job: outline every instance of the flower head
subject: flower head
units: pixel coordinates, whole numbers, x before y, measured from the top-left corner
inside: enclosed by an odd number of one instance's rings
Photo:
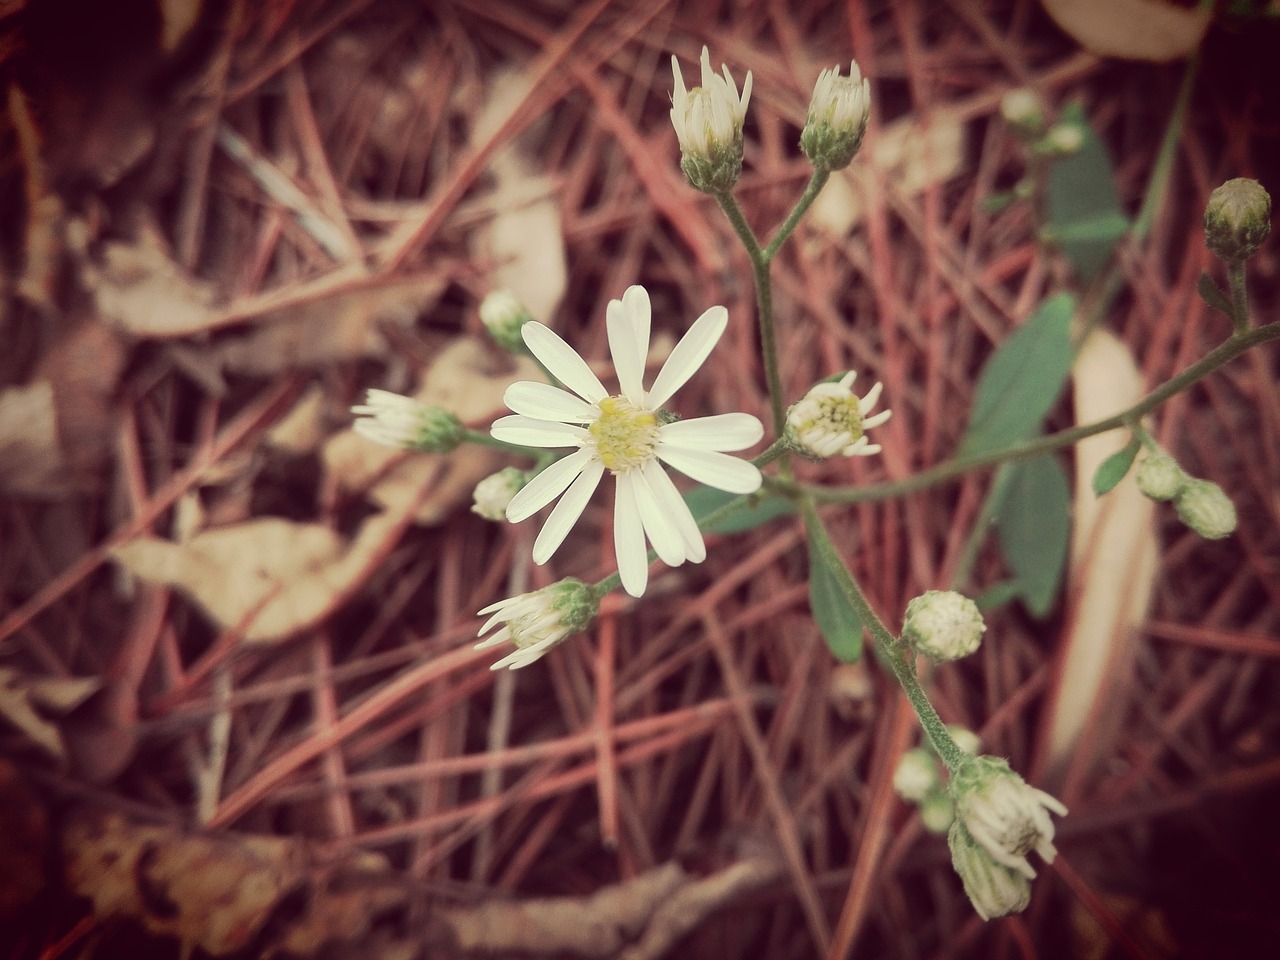
[[[815,85],[800,143],[801,148],[814,166],[829,170],[842,169],[850,163],[860,147],[866,130],[870,108],[869,82],[862,77],[857,62],[851,60],[849,76],[841,77],[838,67],[821,71]]]
[[[708,49],[704,45],[701,56],[701,85],[687,91],[678,59],[672,56],[674,80],[671,116],[682,154],[681,167],[694,187],[708,193],[722,192],[733,186],[740,174],[743,151],[743,127],[752,87],[752,74],[748,70],[741,96],[727,66],[722,65],[723,77],[712,71]]]
[[[560,496],[534,543],[534,563],[546,563],[563,541],[607,470],[616,477],[614,524],[615,553],[623,586],[635,598],[644,594],[648,576],[646,537],[662,561],[670,566],[705,560],[705,545],[690,510],[662,467],[667,465],[708,486],[738,494],[752,493],[761,486],[761,474],[753,464],[725,454],[750,447],[761,439],[764,427],[753,415],[734,413],[670,422],[660,408],[701,366],[727,326],[727,311],[718,305],[704,312],[675,347],[648,390],[642,384],[650,337],[651,305],[646,289],[636,284],[608,305],[606,316],[608,338],[621,392],[611,395],[581,357],[550,329],[533,320],[522,328],[530,351],[568,390],[537,382],[520,381],[508,388],[503,399],[515,415],[497,419],[490,432],[497,439],[532,447],[569,448],[573,451],[541,472],[513,497],[505,512],[509,522],[520,522]]]
[[[929,591],[909,601],[905,613],[902,639],[919,652],[938,660],[953,660],[972,654],[978,647],[986,627],[979,609],[972,600],[955,591]]]
[[[567,578],[539,590],[503,600],[479,611],[479,615],[492,614],[477,634],[482,636],[500,622],[504,624],[496,633],[475,645],[478,650],[511,641],[517,649],[492,665],[494,670],[506,667],[517,669],[535,661],[565,639],[586,627],[598,613],[599,601],[593,589],[576,579]]]
[[[1240,262],[1253,255],[1270,234],[1271,199],[1269,193],[1255,179],[1237,178],[1226,182],[1212,192],[1205,208],[1204,225],[1207,245],[1216,256],[1228,262]]]
[[[923,800],[941,784],[935,759],[927,749],[915,748],[902,755],[893,773],[893,785],[896,792],[905,800],[919,802]]]
[[[520,331],[524,323],[533,319],[524,304],[508,288],[491,291],[480,304],[479,313],[482,322],[496,342],[510,353],[527,353]]]
[[[953,867],[961,878],[966,892],[976,911],[985,920],[1023,911],[1030,902],[1030,888],[1028,876],[992,857],[986,847],[976,841],[962,820],[956,820],[951,825],[948,835],[948,843],[952,856]]]
[[[1064,816],[1068,811],[1056,798],[1029,785],[1001,759],[989,756],[970,757],[953,772],[949,788],[958,816],[969,836],[986,851],[993,860],[1029,879],[1036,875],[1026,855],[1033,849],[1047,862],[1052,862],[1057,853],[1053,845],[1054,827],[1047,811]]]
[[[511,500],[528,481],[528,474],[514,467],[508,467],[484,478],[474,489],[472,511],[484,518],[495,521],[504,520],[507,507]]]
[[[1195,532],[1206,539],[1221,539],[1231,534],[1237,526],[1237,514],[1233,502],[1218,485],[1209,481],[1190,477],[1175,497],[1175,509],[1180,519]]]
[[[378,389],[369,389],[365,405],[352,406],[351,412],[359,418],[353,424],[355,431],[369,439],[387,446],[437,453],[449,452],[457,447],[465,435],[465,428],[455,415],[442,408],[428,405],[409,397]]]
[[[1026,137],[1038,136],[1044,125],[1043,111],[1040,99],[1034,91],[1028,88],[1016,88],[1006,93],[1000,103],[1001,113],[1006,122],[1012,126],[1019,135]]]
[[[1151,500],[1162,501],[1170,500],[1176,497],[1190,479],[1174,458],[1163,452],[1159,452],[1146,457],[1139,463],[1136,475],[1137,486],[1142,494]]]
[[[787,436],[796,450],[806,456],[823,459],[838,455],[849,456],[868,456],[880,452],[882,446],[870,443],[865,431],[887,421],[891,415],[889,409],[869,417],[882,392],[882,384],[877,382],[861,400],[854,396],[851,388],[857,376],[851,370],[837,382],[824,382],[816,385],[799,401],[790,408],[787,415]]]

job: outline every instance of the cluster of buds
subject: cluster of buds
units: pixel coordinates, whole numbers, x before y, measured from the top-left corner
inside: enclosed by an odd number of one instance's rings
[[[906,609],[901,639],[917,652],[939,661],[955,660],[973,653],[979,646],[986,627],[981,612],[972,600],[955,591],[928,591],[909,602]]]
[[[567,578],[543,588],[500,601],[479,611],[480,615],[492,614],[478,632],[481,636],[501,623],[501,628],[491,636],[476,644],[477,650],[509,642],[517,648],[491,666],[494,671],[506,666],[516,670],[535,661],[564,640],[582,630],[596,617],[599,607],[599,597],[593,588],[576,579]]]
[[[409,397],[378,389],[368,389],[365,405],[352,406],[351,412],[358,417],[353,426],[357,433],[380,444],[401,449],[446,454],[456,448],[465,438],[466,429],[454,414],[442,408],[426,404]]]
[[[672,56],[674,85],[670,115],[681,149],[681,167],[692,187],[710,194],[721,194],[732,188],[740,176],[743,154],[743,128],[752,86],[752,74],[748,72],[740,95],[727,66],[722,66],[723,77],[712,71],[708,49],[704,45],[701,56],[701,85],[687,90],[678,60]]]
[[[952,772],[949,789],[957,817],[949,830],[948,840],[954,866],[976,911],[984,920],[1024,910],[1029,901],[1029,882],[1036,874],[1027,857],[1033,849],[1048,864],[1055,858],[1054,827],[1048,813],[1064,816],[1068,811],[1056,798],[1027,784],[1004,760],[987,755],[968,758]]]
[[[1271,199],[1269,193],[1255,179],[1237,178],[1228,181],[1215,189],[1211,194],[1204,213],[1204,227],[1207,245],[1216,256],[1228,263],[1240,263],[1253,255],[1270,234]]]
[[[841,77],[839,67],[822,70],[815,85],[799,146],[816,169],[837,170],[848,166],[860,148],[866,131],[870,109],[869,82],[863,78],[856,61],[851,61],[848,77]]]
[[[881,394],[882,384],[877,382],[861,400],[853,394],[852,387],[857,375],[851,370],[836,382],[827,381],[814,385],[800,401],[790,407],[786,419],[786,440],[793,450],[811,459],[825,459],[836,456],[869,456],[880,452],[882,446],[870,443],[865,431],[887,421],[892,413],[888,410],[869,416]]]
[[[918,806],[922,823],[930,831],[939,834],[946,833],[954,820],[954,806],[940,771],[940,762],[932,750],[920,747],[904,753],[895,769],[893,783],[896,792],[905,800]],[[975,755],[980,747],[978,737],[966,728],[952,725],[946,728],[958,748],[966,754]]]
[[[1157,450],[1139,463],[1136,475],[1137,486],[1143,495],[1155,501],[1173,501],[1178,516],[1187,527],[1206,539],[1222,539],[1235,531],[1238,519],[1234,505],[1218,484],[1190,476],[1169,454]]]

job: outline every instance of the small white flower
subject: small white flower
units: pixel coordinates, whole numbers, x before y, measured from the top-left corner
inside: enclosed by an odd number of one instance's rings
[[[476,644],[476,650],[509,642],[513,643],[517,649],[490,667],[494,670],[506,667],[517,669],[534,662],[563,640],[585,628],[598,613],[598,599],[592,589],[580,581],[567,578],[544,588],[500,601],[479,611],[479,615],[493,614],[477,633],[482,636],[500,622],[504,624],[494,635]]]
[[[935,759],[926,749],[917,748],[903,753],[893,774],[893,785],[895,790],[903,799],[919,803],[941,784]]]
[[[378,389],[368,389],[365,405],[352,406],[351,412],[359,417],[352,425],[357,433],[380,444],[398,448],[434,452],[447,452],[456,448],[463,438],[465,429],[456,416],[441,408],[428,405],[409,397]]]
[[[839,67],[823,70],[816,81],[800,143],[802,150],[814,165],[830,169],[841,169],[848,165],[860,147],[866,130],[870,108],[869,82],[863,78],[856,61],[851,61],[849,75],[841,78]]]
[[[892,414],[888,409],[872,416],[866,416],[876,405],[882,391],[882,384],[877,382],[860,401],[851,390],[857,375],[851,371],[837,382],[824,382],[816,385],[799,401],[790,408],[787,415],[787,434],[794,446],[805,455],[822,459],[838,455],[849,456],[869,456],[880,452],[882,446],[870,443],[865,431],[887,421]]]
[[[510,352],[524,352],[524,345],[520,333],[522,326],[532,318],[524,304],[508,289],[499,289],[488,294],[482,302],[479,309],[480,319],[496,342]]]
[[[670,116],[677,135],[682,155],[682,168],[694,187],[709,192],[726,190],[736,182],[740,171],[743,147],[743,127],[752,89],[752,74],[748,70],[741,96],[727,66],[722,64],[723,77],[712,71],[708,49],[704,45],[701,56],[701,85],[687,91],[678,59],[672,56],[674,83]]]
[[[660,407],[699,369],[724,331],[729,316],[719,305],[705,311],[676,345],[648,391],[642,383],[650,336],[651,306],[646,289],[635,284],[618,300],[610,301],[606,315],[608,338],[621,392],[611,396],[585,362],[562,338],[535,320],[523,326],[524,341],[534,355],[568,390],[532,381],[517,382],[507,389],[503,399],[515,414],[495,421],[491,433],[498,440],[532,447],[578,448],[534,477],[508,504],[506,519],[519,523],[560,496],[534,543],[533,560],[542,565],[554,554],[583,510],[607,469],[617,478],[614,518],[615,553],[623,586],[634,598],[643,595],[648,579],[646,536],[663,562],[670,566],[705,560],[705,546],[693,516],[661,464],[665,463],[704,485],[739,494],[753,493],[762,483],[760,471],[749,462],[725,454],[755,445],[764,433],[758,418],[739,412],[667,423]]]
[[[1029,785],[1001,759],[989,756],[968,758],[952,775],[949,789],[956,806],[957,814],[969,834],[996,862],[1031,879],[1036,875],[1026,855],[1034,849],[1046,862],[1051,863],[1057,853],[1053,845],[1054,827],[1047,811],[1064,816],[1068,811],[1056,798]]]
[[[902,639],[919,652],[938,660],[954,660],[968,655],[977,650],[986,627],[979,609],[972,600],[955,591],[929,591],[909,601],[905,613]]]
[[[484,478],[474,489],[472,511],[484,518],[495,521],[505,520],[506,509],[512,499],[527,482],[528,478],[525,472],[513,467],[508,467]]]
[[[1029,878],[1022,872],[994,859],[984,847],[976,842],[961,820],[956,820],[951,825],[948,835],[948,843],[952,856],[953,867],[961,878],[967,895],[975,909],[984,921],[1024,910],[1030,902]]]

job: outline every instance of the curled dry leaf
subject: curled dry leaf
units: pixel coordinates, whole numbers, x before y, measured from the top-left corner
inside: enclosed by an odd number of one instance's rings
[[[1195,51],[1203,38],[1212,17],[1212,5],[1179,6],[1164,0],[1041,0],[1045,9],[1058,25],[1086,48],[1097,55],[1156,62],[1165,62],[1186,57]]]
[[[147,581],[175,587],[198,604],[223,630],[242,623],[245,644],[265,644],[279,641],[322,620],[364,579],[397,521],[393,515],[384,513],[367,518],[349,544],[341,535],[323,525],[298,523],[278,518],[263,518],[202,532],[181,543],[150,537],[140,538],[114,549],[113,558],[131,573]]]
[[[432,488],[414,514],[417,523],[429,525],[441,522],[457,504],[468,503],[476,483],[498,468],[501,456],[491,449],[467,444],[446,455],[406,453],[372,442],[349,429],[333,437],[324,447],[323,458],[329,479],[339,488],[350,492],[362,491],[373,501],[392,511],[407,510],[428,483]],[[495,370],[494,354],[476,341],[463,338],[445,348],[425,376],[422,387],[414,394],[421,401],[449,409],[464,422],[486,421],[503,408],[502,397],[507,387],[517,380],[542,379],[541,371],[528,358],[520,358],[513,369]]]
[[[1075,449],[1075,497],[1071,542],[1069,606],[1063,665],[1049,723],[1051,758],[1062,759],[1072,750],[1082,729],[1111,689],[1125,681],[1132,663],[1136,630],[1146,616],[1153,589],[1158,557],[1154,529],[1153,504],[1139,492],[1132,472],[1101,499],[1094,494],[1091,480],[1102,461],[1129,443],[1128,431],[1117,430],[1082,440]],[[1107,331],[1095,329],[1084,343],[1071,370],[1077,423],[1087,423],[1110,416],[1136,402],[1143,394],[1143,380],[1129,348]],[[1096,735],[1091,742],[1107,742]]]
[[[94,678],[59,678],[27,676],[10,667],[0,666],[0,716],[19,729],[32,741],[57,760],[65,763],[67,757],[66,744],[60,727],[48,718],[48,714],[65,714],[76,708],[101,687],[101,680]]]
[[[77,894],[90,898],[97,919],[131,918],[156,935],[177,937],[186,952],[197,946],[215,957],[259,945],[262,956],[314,957],[327,942],[363,938],[374,915],[403,898],[383,881],[388,871],[384,857],[366,853],[336,863],[316,865],[312,850],[300,839],[226,833],[218,835],[190,833],[176,827],[131,822],[118,813],[84,808],[74,811],[63,834],[62,847],[68,887]],[[281,928],[275,926],[278,905],[286,895],[305,887],[305,908]]]
[[[59,490],[65,464],[58,441],[53,386],[47,381],[38,381],[27,386],[10,388],[0,393],[0,488],[12,493],[29,496],[48,496],[51,490]]]

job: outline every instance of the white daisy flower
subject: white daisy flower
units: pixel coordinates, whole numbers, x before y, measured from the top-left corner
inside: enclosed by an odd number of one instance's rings
[[[841,78],[839,67],[821,71],[814,89],[800,143],[802,150],[816,166],[834,170],[846,167],[859,150],[867,128],[870,106],[869,82],[863,78],[856,61],[851,61],[849,76]]]
[[[508,388],[503,399],[515,415],[496,420],[490,433],[499,440],[535,448],[578,448],[540,473],[512,498],[505,515],[510,522],[521,522],[560,496],[535,541],[532,559],[542,565],[552,556],[576,521],[607,470],[617,478],[614,521],[615,550],[622,585],[633,598],[643,595],[648,579],[646,536],[663,563],[673,566],[705,559],[705,546],[692,514],[661,464],[666,464],[705,485],[737,494],[753,493],[763,482],[759,470],[751,463],[725,454],[750,447],[761,439],[764,427],[756,417],[740,412],[667,423],[659,408],[697,371],[724,332],[728,318],[726,308],[717,305],[704,312],[675,347],[648,391],[642,381],[650,336],[651,308],[647,290],[636,284],[608,305],[606,318],[609,343],[621,391],[611,396],[583,359],[565,341],[537,320],[523,326],[524,341],[532,353],[569,391],[540,382],[519,381]]]
[[[727,66],[723,66],[723,77],[712,71],[708,49],[704,45],[701,56],[701,85],[687,90],[678,60],[672,56],[674,83],[670,116],[677,135],[681,152],[681,167],[690,183],[698,190],[714,194],[730,190],[740,175],[743,156],[743,127],[752,89],[752,74],[747,72],[741,96]]]
[[[478,632],[481,636],[501,623],[501,627],[491,636],[474,645],[477,650],[511,642],[517,649],[491,665],[493,671],[507,666],[514,670],[532,663],[567,638],[585,628],[598,613],[599,601],[592,588],[574,578],[567,578],[544,588],[500,601],[479,611],[479,615],[492,614]]]
[[[796,449],[807,456],[824,459],[835,456],[869,456],[880,452],[882,446],[870,443],[866,431],[887,421],[891,415],[889,409],[868,417],[875,407],[882,391],[882,384],[877,382],[861,400],[853,394],[852,387],[857,375],[852,370],[837,382],[824,382],[816,385],[799,401],[787,411],[787,435]]]

